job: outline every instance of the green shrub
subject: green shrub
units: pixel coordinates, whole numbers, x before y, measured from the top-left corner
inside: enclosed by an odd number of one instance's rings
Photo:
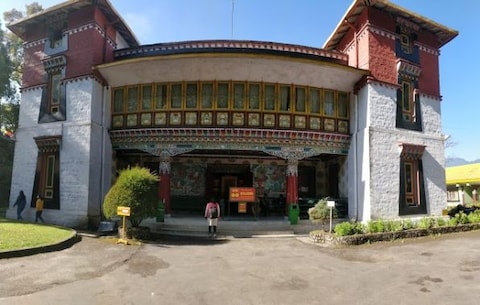
[[[436,219],[433,217],[423,217],[418,223],[418,228],[423,229],[430,229],[436,226]]]
[[[401,220],[388,220],[390,221],[385,221],[385,232],[396,232],[404,230],[403,223]]]
[[[468,217],[470,223],[480,223],[480,210],[475,210],[475,211],[469,214]]]
[[[386,228],[385,223],[385,221],[381,219],[377,219],[379,220],[372,220],[367,223],[367,232],[370,233],[378,233],[385,232]]]
[[[325,225],[330,218],[330,207],[327,206],[327,198],[322,198],[324,199],[319,200],[316,205],[308,210],[309,220],[313,223],[322,223],[322,229],[324,225]],[[337,212],[335,208],[333,208],[332,215],[333,219],[337,217]]]
[[[465,214],[466,213],[461,212],[459,213],[458,213],[453,217],[450,220],[450,225],[454,225],[453,226],[461,224],[465,224],[470,223],[469,217]]]
[[[340,236],[345,236],[358,234],[362,234],[365,232],[365,228],[363,224],[353,221],[349,221],[351,222],[346,222],[338,223],[335,227],[334,232],[335,230],[335,235]]]
[[[138,227],[144,218],[156,217],[158,181],[158,177],[150,172],[149,169],[138,167],[133,167],[121,171],[117,180],[108,192],[105,197],[103,205],[103,212],[106,218],[111,218],[117,215],[117,207],[120,206],[130,207],[130,215],[129,219],[133,227]]]
[[[407,219],[403,220],[403,229],[406,230],[414,229],[416,225],[415,224],[411,219]]]
[[[340,236],[344,236],[353,235],[355,234],[354,225],[353,223],[349,222],[344,222],[336,224],[334,229],[335,235]]]
[[[448,221],[442,217],[438,217],[436,220],[437,222],[437,226],[439,227],[443,227],[448,225]]]

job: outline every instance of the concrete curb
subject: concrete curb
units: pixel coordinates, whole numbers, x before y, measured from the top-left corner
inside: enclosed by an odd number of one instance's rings
[[[40,247],[20,249],[11,251],[0,252],[0,259],[19,257],[28,256],[43,253],[58,251],[63,250],[72,246],[81,240],[81,238],[76,231],[72,230],[72,235],[68,238],[62,241],[53,244],[41,246]]]

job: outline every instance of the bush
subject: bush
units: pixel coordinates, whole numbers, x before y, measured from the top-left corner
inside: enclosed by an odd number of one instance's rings
[[[415,227],[415,223],[410,219],[405,219],[403,222],[403,229],[406,230],[414,229]]]
[[[385,221],[385,231],[388,232],[396,232],[401,231],[404,229],[403,222],[399,220],[388,220],[390,221]]]
[[[475,210],[475,211],[471,213],[467,216],[471,224],[472,223],[480,223],[480,210]]]
[[[443,227],[448,225],[448,221],[441,217],[440,217],[436,219],[437,225],[439,227]]]
[[[359,234],[363,234],[365,229],[363,225],[360,223],[355,222],[351,221],[352,222],[343,222],[336,225],[334,231],[335,229],[335,235],[340,236],[345,236]]]
[[[367,232],[370,233],[381,233],[386,231],[386,226],[384,220],[378,219],[380,220],[373,220],[368,222],[367,225]]]
[[[435,218],[431,217],[424,217],[419,221],[418,226],[418,228],[423,229],[430,229],[436,226],[436,222]]]
[[[455,215],[455,216],[450,219],[450,224],[454,226],[457,225],[461,224],[465,224],[470,223],[469,217],[464,212],[460,212],[456,214]]]
[[[111,218],[117,215],[117,207],[120,206],[130,207],[130,215],[129,219],[133,227],[138,227],[145,218],[155,217],[156,213],[157,203],[158,177],[150,172],[149,169],[138,167],[133,167],[121,171],[117,180],[108,192],[105,197],[103,205],[103,212],[106,218]]]
[[[321,223],[323,229],[323,227],[330,218],[330,207],[327,206],[327,198],[322,198],[324,199],[319,200],[316,205],[308,210],[309,220],[313,223]],[[337,212],[335,208],[333,208],[332,215],[333,219],[337,217]]]

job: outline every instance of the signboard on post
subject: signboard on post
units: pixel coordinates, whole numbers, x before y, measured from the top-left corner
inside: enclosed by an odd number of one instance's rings
[[[130,216],[130,207],[128,207],[118,206],[117,209],[117,215],[120,216]]]
[[[122,229],[123,233],[122,232],[123,238],[118,239],[117,243],[123,243],[128,246],[128,242],[126,238],[126,216],[130,216],[130,207],[118,206],[117,209],[117,215],[122,216],[123,216],[123,225]]]
[[[330,226],[329,231],[331,234],[332,230],[332,225],[333,213],[333,209],[335,206],[335,201],[329,201],[331,200],[327,201],[327,207],[331,208],[330,209]]]

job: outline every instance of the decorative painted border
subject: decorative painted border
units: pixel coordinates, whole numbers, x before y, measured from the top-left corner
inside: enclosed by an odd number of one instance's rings
[[[270,51],[286,53],[293,53],[322,58],[326,58],[348,62],[348,55],[336,51],[332,51],[316,48],[298,45],[271,42],[232,40],[203,40],[201,41],[191,41],[167,43],[162,43],[151,45],[141,46],[133,48],[119,50],[115,51],[115,59],[138,57],[169,54],[186,53],[234,51],[238,50],[244,53],[248,53],[248,51]]]
[[[164,145],[168,143],[175,143],[178,145],[191,145],[196,144],[213,145],[217,144],[227,149],[227,146],[233,147],[240,146],[244,149],[265,151],[267,146],[272,150],[281,150],[281,146],[296,147],[300,147],[304,150],[326,150],[341,154],[347,154],[350,144],[350,135],[346,135],[330,133],[282,130],[262,129],[222,128],[151,128],[149,129],[137,129],[111,130],[110,133],[112,144],[117,147],[127,147],[130,145],[140,144],[150,146],[155,146],[158,142]]]
[[[87,24],[74,28],[64,31],[63,35],[71,35],[82,32],[88,30],[94,29],[103,37],[105,37],[105,32],[97,23],[93,22],[88,24]],[[24,43],[24,48],[26,49],[40,45],[41,45],[45,44],[48,40],[47,38],[43,38],[35,41],[27,42],[29,43]],[[116,44],[112,39],[108,38],[107,41],[114,49],[116,48]]]

